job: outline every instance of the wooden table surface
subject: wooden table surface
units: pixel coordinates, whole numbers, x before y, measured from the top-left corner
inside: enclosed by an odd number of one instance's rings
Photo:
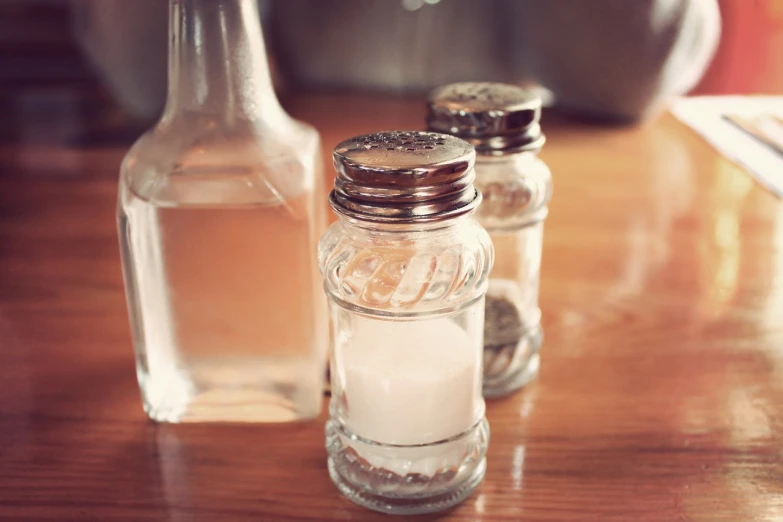
[[[541,297],[546,335],[539,378],[520,394],[487,403],[492,433],[485,482],[466,502],[444,514],[411,520],[510,521],[771,521],[783,518],[783,209],[780,202],[668,115],[642,127],[602,128],[546,114],[543,126],[549,138],[543,154],[554,174],[555,193],[546,227]],[[35,137],[66,135],[79,119],[59,113],[59,124],[25,130],[26,142],[0,144],[0,520],[193,521],[380,520],[389,518],[360,508],[341,497],[327,476],[322,416],[317,422],[290,425],[154,425],[145,419],[138,394],[121,278],[114,217],[118,166],[128,144],[65,146]],[[421,101],[323,96],[294,97],[286,103],[293,114],[316,125],[323,135],[325,160],[333,144],[352,134],[380,129],[421,127]]]

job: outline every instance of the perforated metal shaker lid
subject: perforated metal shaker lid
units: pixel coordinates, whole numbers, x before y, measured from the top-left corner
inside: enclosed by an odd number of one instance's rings
[[[359,220],[390,223],[408,223],[440,221],[471,212],[479,205],[481,197],[473,185],[475,153],[473,147],[465,141],[449,135],[419,131],[388,131],[353,137],[338,144],[333,153],[333,160],[337,175],[334,187],[329,196],[330,205],[339,213]]]
[[[433,90],[428,98],[427,126],[430,131],[446,133],[459,137],[471,143],[479,154],[498,155],[542,148],[545,138],[540,129],[541,99],[535,94],[525,89],[508,84],[484,82],[464,82],[446,85]]]

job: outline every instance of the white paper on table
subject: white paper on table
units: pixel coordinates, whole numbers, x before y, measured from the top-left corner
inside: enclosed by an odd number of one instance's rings
[[[729,117],[754,118],[765,116],[774,116],[783,120],[783,96],[702,96],[676,99],[671,105],[670,110],[674,116],[693,129],[727,158],[746,169],[761,183],[779,197],[783,197],[783,155],[767,144],[757,139],[730,121]]]

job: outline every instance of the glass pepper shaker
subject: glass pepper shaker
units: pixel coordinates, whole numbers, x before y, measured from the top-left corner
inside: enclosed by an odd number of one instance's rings
[[[504,396],[522,387],[537,374],[540,362],[539,353],[543,337],[538,299],[544,222],[552,192],[552,181],[549,169],[537,156],[544,142],[539,123],[541,108],[540,98],[526,90],[512,85],[468,82],[447,85],[432,91],[428,103],[427,126],[432,131],[448,133],[459,137],[474,145],[477,153],[476,167],[476,185],[483,194],[483,201],[476,214],[479,221],[490,233],[495,249],[495,263],[490,278],[486,307],[484,350],[484,396],[489,397]]]
[[[377,511],[402,514],[423,513],[446,509],[467,497],[483,478],[489,433],[481,390],[482,347],[485,293],[493,256],[491,239],[472,216],[482,197],[473,186],[475,152],[469,144],[455,137],[425,132],[385,132],[352,138],[336,146],[333,155],[337,176],[329,202],[340,219],[329,228],[319,243],[319,263],[330,308],[332,396],[326,434],[329,474],[342,493],[356,503]]]
[[[119,194],[119,234],[138,376],[145,411],[154,420],[170,422],[239,421],[279,422],[316,417],[321,409],[326,349],[327,315],[315,259],[318,240],[325,227],[326,206],[322,196],[319,137],[315,130],[288,117],[277,101],[269,73],[256,0],[170,0],[169,86],[165,110],[159,122],[135,143],[122,164]]]

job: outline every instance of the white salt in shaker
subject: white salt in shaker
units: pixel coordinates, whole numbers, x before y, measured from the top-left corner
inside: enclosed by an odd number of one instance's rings
[[[541,99],[528,91],[515,86],[495,83],[456,83],[434,90],[429,99],[427,122],[429,130],[452,134],[470,142],[476,149],[476,185],[483,194],[483,201],[477,213],[478,220],[490,233],[495,249],[495,264],[491,274],[486,306],[484,362],[484,395],[488,397],[503,396],[526,385],[537,373],[539,366],[539,352],[543,337],[540,323],[541,315],[538,299],[544,221],[552,193],[552,181],[549,169],[537,156],[544,142],[539,123],[541,107]]]
[[[481,390],[484,299],[493,252],[489,235],[472,217],[481,199],[473,185],[475,152],[464,140],[430,132],[384,132],[351,138],[336,146],[333,157],[338,175],[329,201],[340,219],[325,234],[319,243],[319,262],[330,307],[332,397],[326,431],[329,473],[341,492],[356,503],[378,511],[401,514],[425,513],[445,509],[465,499],[483,479],[489,434]]]

